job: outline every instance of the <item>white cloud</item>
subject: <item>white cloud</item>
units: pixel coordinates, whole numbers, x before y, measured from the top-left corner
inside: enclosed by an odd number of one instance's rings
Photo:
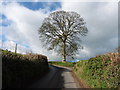
[[[84,50],[81,50],[79,55],[78,58],[83,59],[92,57],[99,54],[105,53],[111,51],[117,47],[118,45],[118,3],[116,2],[63,2],[62,4],[62,8],[63,10],[72,11],[78,12],[84,19],[86,23],[86,25],[89,31],[88,30],[88,35],[85,37],[81,37],[82,41],[82,45],[85,47]]]
[[[7,42],[2,42],[2,48],[6,50],[6,49],[11,51],[14,52],[15,50],[15,43],[12,41],[5,41]]]
[[[60,1],[69,2],[118,2],[120,0],[73,0],[75,1],[71,0],[11,0],[13,1],[9,0],[5,0],[6,1],[9,2],[7,1],[12,2],[16,2],[14,1],[21,2],[62,2]],[[3,1],[4,1],[4,0],[1,0]]]
[[[16,3],[10,3],[5,6],[3,6],[3,13],[7,18],[7,19],[12,21],[12,24],[6,27],[3,27],[3,34],[6,35],[6,38],[11,41],[16,41],[20,43],[25,44],[29,46],[30,46],[30,47],[34,53],[40,53],[48,56],[48,58],[53,56],[54,54],[55,53],[49,52],[45,49],[43,48],[41,43],[39,39],[38,32],[38,30],[43,20],[48,14],[43,12],[41,11],[43,10],[34,11],[20,5]],[[18,50],[21,52],[25,51],[24,49],[20,49],[22,50]],[[11,44],[10,46],[12,46]],[[50,59],[52,59],[51,57]]]
[[[117,47],[118,35],[117,37],[118,30],[117,26],[118,24],[117,19],[118,21],[117,4],[118,3],[109,3],[103,2],[105,3],[100,3],[90,2],[92,3],[86,2],[69,2],[63,1],[62,4],[62,10],[72,11],[76,11],[77,12],[85,19],[86,23],[86,25],[89,31],[87,36],[82,38],[82,44],[85,48],[82,50],[81,50],[79,55],[77,55],[77,58],[80,59],[84,59],[92,57],[96,55],[104,53],[112,50]],[[6,45],[8,45],[5,47],[12,46],[14,47],[14,43],[11,42],[12,41],[16,41],[22,44],[23,45],[19,45],[18,49],[20,49],[19,52],[25,52],[26,50],[23,44],[30,46],[30,47],[34,53],[40,53],[45,55],[48,56],[49,60],[60,60],[61,58],[53,51],[48,51],[44,48],[43,48],[38,36],[38,31],[37,31],[42,23],[43,19],[47,16],[49,15],[49,11],[47,10],[48,8],[36,10],[36,11],[31,10],[27,8],[16,3],[9,3],[9,4],[2,6],[3,10],[3,15],[4,13],[7,18],[7,19],[12,21],[11,25],[7,26],[8,27],[3,27],[3,33],[10,42],[7,43]],[[60,7],[59,9],[56,10],[60,10]],[[48,11],[47,12],[47,13],[44,12]]]
[[[7,50],[14,52],[15,52],[16,42],[8,40],[4,42],[0,42],[2,43],[0,47],[2,47],[2,49]],[[17,53],[23,53],[21,54],[30,53],[31,49],[30,48],[26,48],[24,45],[18,44],[17,45]]]

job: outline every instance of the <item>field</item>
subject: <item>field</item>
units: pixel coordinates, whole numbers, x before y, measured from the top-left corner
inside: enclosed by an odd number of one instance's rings
[[[49,61],[49,63],[48,61],[49,65],[58,65],[68,67],[75,67],[73,66],[77,63],[73,62],[66,62],[54,61]]]

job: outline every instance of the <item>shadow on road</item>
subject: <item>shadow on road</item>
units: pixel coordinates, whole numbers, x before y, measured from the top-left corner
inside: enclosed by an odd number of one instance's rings
[[[49,66],[50,70],[49,73],[47,73],[44,77],[39,79],[40,80],[37,80],[34,82],[29,86],[27,87],[30,88],[57,88],[61,89],[64,88],[64,77],[62,75],[63,72],[69,72],[69,70],[59,67],[53,66]]]
[[[53,66],[55,69],[56,67],[56,72],[51,81],[49,85],[49,88],[60,88],[60,89],[64,88],[64,77],[62,75],[63,72],[68,72],[68,70],[60,67]]]
[[[50,70],[48,74],[46,74],[43,78],[39,79],[35,82],[32,83],[34,84],[32,84],[27,88],[35,88],[33,89],[38,88],[51,88],[53,90],[57,88],[61,90],[61,89],[70,88],[77,88],[77,83],[74,79],[71,74],[71,70],[63,67],[55,66],[49,66]]]

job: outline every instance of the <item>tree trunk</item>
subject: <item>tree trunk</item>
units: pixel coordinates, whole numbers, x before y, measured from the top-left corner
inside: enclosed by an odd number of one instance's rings
[[[66,62],[66,45],[64,41],[63,46],[63,58],[62,62]]]

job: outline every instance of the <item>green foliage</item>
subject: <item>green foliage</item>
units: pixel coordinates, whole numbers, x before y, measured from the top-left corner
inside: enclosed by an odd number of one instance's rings
[[[47,62],[50,64],[48,65],[58,65],[68,67],[74,67],[75,63],[76,62],[64,62],[52,61]]]
[[[3,86],[1,87],[6,88],[21,88],[26,86],[26,82],[27,83],[33,80],[37,77],[40,77],[44,75],[48,70],[48,64],[46,59],[45,58],[43,63],[43,60],[39,59],[41,60],[29,60],[33,58],[28,59],[27,57],[22,55],[23,54],[19,54],[11,52],[5,50],[1,50],[2,54],[2,77],[3,75],[2,80],[2,84]],[[43,57],[42,55],[41,57]]]
[[[98,56],[94,58],[92,58],[88,60],[84,60],[77,62],[74,68],[74,71],[78,77],[86,82],[90,87],[95,88],[118,88],[120,84],[120,80],[119,82],[120,76],[119,77],[120,73],[120,63],[114,64],[113,63],[111,59],[110,60],[109,56],[105,55],[100,55],[102,56]]]

